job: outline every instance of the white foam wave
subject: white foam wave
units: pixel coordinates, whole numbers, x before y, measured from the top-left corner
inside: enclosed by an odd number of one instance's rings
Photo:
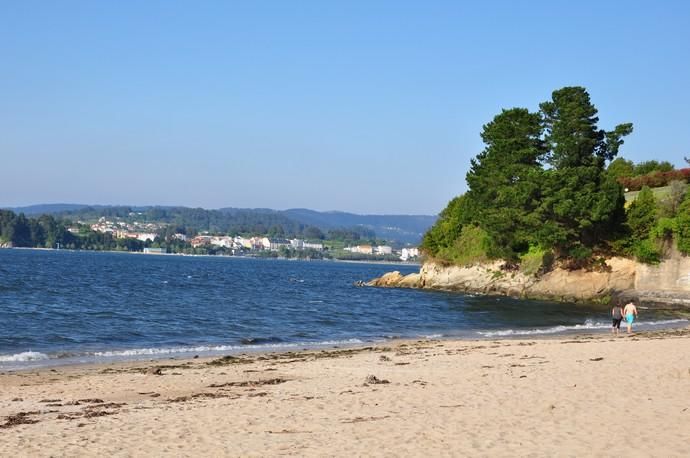
[[[315,342],[302,342],[284,343],[245,345],[230,345],[178,347],[160,348],[144,348],[95,352],[94,351],[93,356],[106,358],[113,357],[128,357],[194,353],[221,352],[226,352],[250,349],[277,349],[286,348],[343,345],[360,344],[364,342],[359,339],[349,339],[345,340],[339,340]]]
[[[569,325],[571,326],[561,325],[547,328],[525,329],[511,329],[491,331],[477,331],[477,333],[485,337],[503,337],[512,336],[535,335],[545,335],[562,333],[570,331],[610,329],[612,322],[595,322],[591,320],[586,320],[584,324]],[[671,320],[647,321],[636,321],[634,326],[654,327],[675,324],[687,323],[690,320],[684,319],[669,319]]]
[[[19,362],[38,361],[45,360],[49,359],[49,356],[43,353],[31,351],[27,351],[19,353],[10,355],[0,355],[0,362]]]

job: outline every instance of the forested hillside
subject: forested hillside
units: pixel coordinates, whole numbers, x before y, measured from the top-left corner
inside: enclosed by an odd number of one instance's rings
[[[16,214],[22,213],[29,217],[37,217],[41,215],[51,215],[59,219],[76,222],[93,223],[102,217],[155,223],[166,225],[168,235],[178,233],[192,235],[204,232],[216,234],[243,234],[266,235],[276,237],[302,237],[310,239],[320,239],[329,238],[341,240],[377,239],[400,243],[418,245],[425,231],[436,221],[436,216],[424,215],[360,215],[342,212],[320,212],[304,209],[294,209],[288,210],[225,208],[214,210],[198,208],[150,206],[141,207],[131,206],[92,206],[73,204],[51,204],[9,209]]]

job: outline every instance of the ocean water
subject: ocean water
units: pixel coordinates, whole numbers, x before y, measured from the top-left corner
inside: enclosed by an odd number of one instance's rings
[[[404,274],[417,271],[418,267],[319,261],[262,260],[242,258],[165,256],[110,253],[0,249],[0,371],[55,364],[234,353],[263,350],[345,345],[399,338],[432,338],[454,337],[489,338],[551,335],[582,331],[607,331],[610,325],[609,308],[415,290],[356,287],[353,282],[371,279],[391,270],[399,270]],[[682,326],[689,322],[666,312],[643,309],[636,329]]]

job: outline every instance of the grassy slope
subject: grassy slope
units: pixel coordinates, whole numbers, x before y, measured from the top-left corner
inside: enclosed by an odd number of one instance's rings
[[[652,191],[657,201],[662,199],[668,195],[670,190],[670,186],[666,186],[662,187],[652,188]],[[631,191],[625,193],[626,206],[635,200],[640,191]]]

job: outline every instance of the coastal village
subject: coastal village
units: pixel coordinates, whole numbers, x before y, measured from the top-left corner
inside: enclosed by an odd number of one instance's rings
[[[272,253],[290,251],[322,253],[333,249],[321,241],[313,241],[296,238],[289,239],[269,237],[262,235],[245,236],[239,235],[235,236],[203,233],[191,237],[182,233],[175,233],[167,237],[172,241],[187,243],[193,248],[213,247],[222,249],[226,255],[240,256],[263,253]],[[90,229],[95,232],[111,234],[115,239],[134,239],[142,242],[154,244],[165,236],[160,235],[166,231],[166,225],[161,223],[112,221],[102,216],[97,222],[89,225]],[[395,247],[388,245],[361,244],[344,246],[341,251],[364,258],[384,257],[389,260],[395,258],[404,262],[417,260],[420,254],[418,247]],[[142,251],[147,254],[165,254],[167,249],[157,246],[146,246]],[[79,233],[79,227],[69,227],[69,232]],[[87,225],[80,220],[78,224]]]

